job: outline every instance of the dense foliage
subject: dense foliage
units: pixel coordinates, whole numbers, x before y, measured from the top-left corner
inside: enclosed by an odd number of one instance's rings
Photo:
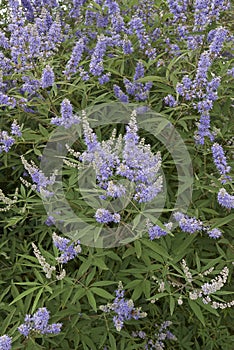
[[[0,4],[0,261],[0,350],[17,349],[101,349],[105,350],[168,349],[233,349],[233,287],[231,276],[233,269],[234,194],[233,187],[234,148],[233,87],[234,78],[233,25],[233,4],[227,0],[118,0],[60,0],[3,0]]]

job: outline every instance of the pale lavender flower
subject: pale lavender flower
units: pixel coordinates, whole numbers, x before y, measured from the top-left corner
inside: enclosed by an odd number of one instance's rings
[[[63,72],[66,76],[70,76],[71,74],[76,73],[77,69],[78,66],[81,60],[85,47],[85,43],[84,38],[80,38],[73,49],[71,56],[67,64],[64,72]]]
[[[15,136],[21,137],[22,135],[22,133],[20,129],[20,126],[18,125],[16,120],[14,120],[11,126],[11,134],[13,135],[17,135]]]
[[[12,348],[11,344],[12,346],[12,338],[7,335],[2,335],[4,336],[0,336],[0,350],[9,350]]]
[[[113,88],[115,96],[122,102],[125,103],[127,103],[129,100],[128,96],[125,94],[123,92],[119,86],[115,84],[114,84]]]
[[[230,68],[227,72],[227,74],[233,77],[234,77],[234,67],[232,68]]]
[[[217,239],[221,237],[222,235],[221,231],[219,229],[215,228],[214,229],[210,229],[206,230],[206,232],[210,238]]]
[[[129,40],[127,36],[126,36],[123,41],[122,44],[122,46],[124,54],[131,54],[134,50],[132,46],[132,44],[130,40],[130,38]]]
[[[222,146],[217,143],[214,143],[211,148],[214,162],[218,171],[222,175],[223,179],[222,183],[226,182],[226,180],[231,180],[230,176],[225,175],[230,172],[231,168],[231,167],[227,165],[227,160],[223,150]]]
[[[64,126],[66,129],[71,127],[72,125],[81,123],[80,122],[80,118],[76,115],[73,114],[73,108],[70,102],[66,97],[62,102],[61,104],[61,108],[60,113],[61,111],[61,117],[55,117],[51,119],[51,123],[60,126]]]
[[[27,170],[33,181],[36,185],[35,187],[39,193],[40,192],[42,191],[46,196],[51,196],[52,194],[52,192],[48,191],[47,188],[49,185],[53,185],[55,181],[55,176],[54,174],[49,177],[45,176],[45,175],[31,160],[31,164],[26,161],[24,157],[25,156],[21,156],[21,160],[23,165],[24,165],[25,170]]]
[[[39,308],[37,312],[36,312],[32,315],[26,315],[25,318],[25,323],[21,324],[18,328],[19,332],[26,337],[28,337],[29,336],[31,332],[36,332],[40,334],[57,334],[61,331],[62,323],[60,323],[48,325],[49,319],[49,311],[44,306],[43,308]]]
[[[54,83],[55,76],[52,68],[48,65],[43,69],[41,81],[41,83],[42,88],[47,88],[53,85]]]
[[[134,81],[138,80],[139,78],[143,78],[144,76],[144,66],[142,62],[140,60],[137,64],[135,71],[134,78],[133,76]]]
[[[9,152],[10,149],[15,142],[15,139],[13,137],[9,136],[8,132],[6,131],[0,131],[0,155],[3,151],[8,152]]]
[[[39,80],[33,78],[28,76],[22,76],[22,81],[23,79],[24,83],[21,88],[21,91],[29,94],[33,94],[39,89],[41,84]]]
[[[107,46],[112,44],[111,43],[110,38],[107,37],[103,35],[98,36],[98,40],[95,48],[91,57],[90,66],[90,73],[91,73],[95,76],[100,76],[102,73],[104,69],[103,64],[103,59],[107,49]]]
[[[160,227],[161,226],[150,224],[147,225],[148,231],[148,232],[150,240],[159,239],[159,238],[168,234],[168,232]]]
[[[113,222],[118,223],[120,220],[120,215],[117,213],[112,214],[109,210],[101,208],[98,208],[96,212],[94,218],[95,216],[96,221],[100,223],[108,223]]]
[[[187,0],[177,1],[179,0],[167,0],[170,12],[173,14],[173,20],[174,22],[178,22],[180,21],[185,22],[187,18],[187,12],[189,1]]]
[[[190,218],[190,217],[179,212],[177,212],[173,214],[173,215],[176,221],[178,221],[180,227],[182,231],[190,233],[194,233],[203,229],[203,223],[195,218]]]
[[[117,331],[120,331],[123,327],[125,319],[126,320],[134,319],[138,320],[140,318],[146,317],[147,313],[141,312],[141,308],[135,308],[134,304],[132,300],[128,300],[124,298],[124,292],[123,287],[121,282],[120,281],[118,288],[115,292],[116,294],[116,298],[115,298],[113,303],[102,306],[100,306],[100,308],[103,312],[107,312],[108,313],[112,311],[113,311],[117,314],[113,318],[113,322]]]
[[[228,34],[228,30],[222,27],[218,27],[220,28],[215,29],[212,33],[213,38],[209,48],[209,52],[217,57],[220,53],[224,42],[227,38]],[[208,36],[210,34],[209,32]]]
[[[98,79],[99,83],[102,85],[110,81],[110,79],[111,73],[107,73],[105,74],[104,74],[100,77]]]
[[[56,259],[59,263],[64,264],[73,259],[82,251],[79,240],[73,242],[69,239],[58,236],[54,231],[52,238],[53,238],[53,243],[57,249],[61,252],[61,255],[57,258]]]
[[[164,98],[164,103],[170,107],[174,107],[178,104],[177,103],[174,97],[170,94],[168,95]]]
[[[228,209],[230,209],[234,208],[234,196],[229,194],[224,188],[221,188],[218,193],[217,200],[218,198],[218,203],[222,206]]]

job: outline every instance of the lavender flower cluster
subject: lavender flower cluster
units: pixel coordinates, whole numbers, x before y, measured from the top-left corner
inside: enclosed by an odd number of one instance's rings
[[[148,335],[143,331],[133,332],[132,335],[134,337],[139,337],[140,339],[144,339],[146,343],[144,347],[145,350],[149,350],[156,349],[161,350],[165,349],[165,342],[167,339],[170,340],[177,340],[177,339],[174,334],[172,334],[167,328],[173,323],[170,321],[164,321],[160,326],[156,324],[154,325],[157,330],[158,327],[158,331],[154,333],[154,335],[153,339],[150,339]]]
[[[60,333],[62,325],[62,323],[54,323],[50,325],[48,324],[50,316],[49,315],[49,311],[44,306],[43,308],[39,308],[37,312],[36,312],[32,315],[26,315],[24,320],[25,322],[18,327],[18,331],[27,338],[31,333],[35,332],[43,335],[44,334],[56,334]]]
[[[204,225],[202,221],[197,219],[193,217],[192,218],[180,212],[177,212],[173,214],[173,215],[175,219],[179,224],[179,226],[183,232],[186,232],[192,234],[200,231],[204,231],[209,237],[215,239],[219,238],[223,235],[222,234],[220,230],[216,228],[211,229],[209,225]]]
[[[12,342],[12,338],[7,335],[2,335],[4,336],[0,336],[0,350],[10,350],[11,348]]]
[[[80,118],[76,115],[73,114],[73,108],[71,102],[66,98],[62,101],[60,110],[61,114],[61,117],[54,117],[51,119],[51,123],[58,126],[62,126],[66,128],[67,129],[71,127],[72,125],[79,124],[80,122]]]
[[[126,320],[134,319],[137,320],[140,318],[144,318],[147,314],[145,312],[141,312],[141,308],[135,308],[132,300],[126,300],[124,297],[124,292],[123,287],[121,281],[118,286],[118,288],[115,292],[116,294],[116,298],[115,298],[113,303],[111,304],[104,305],[100,306],[100,310],[104,312],[109,313],[113,311],[117,314],[113,318],[114,325],[117,331],[120,331],[123,327]]]
[[[14,143],[15,143],[15,139],[13,136],[20,137],[22,136],[21,129],[20,131],[20,127],[17,123],[15,119],[11,126],[11,132],[10,132],[12,136],[10,136],[8,132],[6,131],[0,131],[0,155],[3,151],[8,152],[10,152],[9,151]]]
[[[230,172],[231,168],[232,167],[228,166],[226,157],[225,156],[222,146],[217,143],[214,143],[212,146],[212,151],[213,159],[217,169],[219,172],[221,176],[221,182],[224,183],[232,180],[230,176],[226,175]]]
[[[147,220],[146,226],[148,230],[148,233],[150,240],[159,239],[159,238],[167,235],[170,231],[172,227],[172,223],[170,222],[166,224],[164,224],[165,229],[161,227],[158,225],[154,225]]]
[[[224,28],[220,27],[215,30],[213,30],[208,33],[208,37],[211,42],[210,43],[209,50],[202,53],[199,59],[198,64],[196,75],[194,80],[190,79],[188,76],[184,76],[181,83],[178,83],[176,88],[178,95],[183,96],[186,100],[199,101],[197,102],[193,102],[194,109],[195,107],[201,115],[200,120],[198,124],[198,130],[195,136],[196,142],[200,144],[204,144],[204,140],[207,135],[212,142],[214,139],[214,135],[210,131],[210,111],[213,107],[213,103],[217,98],[217,90],[220,84],[220,77],[214,77],[209,82],[208,77],[208,71],[214,60],[220,54],[224,41],[227,40],[228,35],[228,31]]]
[[[54,184],[55,180],[55,174],[51,175],[49,178],[45,176],[43,172],[35,165],[33,161],[31,161],[31,164],[27,162],[23,155],[22,157],[21,155],[21,160],[23,165],[25,169],[31,177],[35,185],[31,185],[32,189],[37,190],[40,194],[41,190],[45,196],[50,196],[54,193],[48,190],[48,186]],[[22,179],[22,182],[24,182],[24,179]],[[24,183],[27,184],[27,182]]]
[[[64,264],[73,259],[82,251],[79,240],[75,242],[71,242],[71,240],[66,238],[61,237],[59,236],[54,232],[52,237],[54,246],[61,252],[61,255],[55,259],[59,262],[59,263]]]
[[[115,176],[120,176],[128,180],[135,185],[133,199],[139,203],[143,203],[152,201],[162,189],[162,177],[158,175],[159,170],[161,166],[161,157],[159,151],[155,156],[151,151],[150,146],[144,144],[143,140],[140,140],[137,134],[138,130],[135,110],[132,114],[130,121],[126,128],[126,133],[124,137],[121,136],[117,138],[113,137],[107,141],[99,142],[96,135],[90,127],[85,114],[83,117],[83,126],[84,138],[87,150],[80,155],[79,160],[83,163],[92,165],[96,172],[97,185],[104,191],[104,195],[100,196],[103,200],[107,198],[117,198],[127,195],[127,188],[115,181]],[[120,222],[120,215],[116,213],[112,214],[108,209],[99,208],[94,216],[99,223]]]

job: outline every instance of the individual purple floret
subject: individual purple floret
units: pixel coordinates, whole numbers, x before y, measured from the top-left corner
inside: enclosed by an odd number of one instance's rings
[[[98,79],[99,83],[102,85],[110,81],[110,78],[111,74],[109,73],[105,73],[107,74],[104,74],[100,77]]]
[[[117,331],[119,331],[123,328],[124,322],[124,321],[132,319],[138,320],[139,318],[143,318],[147,315],[145,312],[141,312],[141,308],[135,308],[133,302],[130,298],[130,300],[124,299],[124,292],[123,287],[121,282],[120,281],[118,288],[115,292],[116,294],[116,298],[115,298],[113,303],[111,304],[104,305],[100,306],[100,309],[104,312],[108,313],[112,311],[113,311],[117,314],[113,318],[113,322],[115,327]]]
[[[115,184],[113,181],[109,181],[107,185],[106,191],[106,195],[114,198],[118,198],[124,196],[126,193],[126,188],[122,185],[121,184],[119,185]]]
[[[42,88],[46,88],[51,87],[54,83],[55,76],[52,68],[48,65],[43,69],[41,81],[41,84]]]
[[[63,126],[67,129],[71,127],[72,125],[81,123],[80,122],[80,118],[76,115],[73,114],[73,108],[69,100],[65,98],[62,102],[61,105],[61,117],[55,117],[51,119],[51,123],[59,126]]]
[[[113,89],[115,96],[121,101],[119,102],[128,103],[129,99],[127,95],[123,93],[123,92],[119,86],[115,84],[114,83]]]
[[[0,91],[0,105],[7,106],[15,107],[16,106],[16,102],[15,98],[11,97],[8,96]]]
[[[167,235],[167,231],[163,230],[160,226],[156,225],[152,226],[154,225],[150,226],[148,224],[148,232],[150,240],[158,239],[159,238],[163,236]]]
[[[52,194],[53,193],[47,190],[49,189],[47,189],[49,185],[53,185],[55,181],[55,176],[54,174],[49,177],[45,176],[45,175],[31,160],[31,164],[27,162],[23,156],[21,156],[22,165],[23,164],[25,169],[31,177],[33,181],[36,185],[33,185],[38,192],[44,192],[42,193],[46,196],[51,196]]]
[[[126,89],[126,92],[130,95],[134,96],[136,101],[143,101],[147,99],[149,95],[149,92],[152,87],[153,83],[149,82],[145,83],[137,82],[137,80],[144,77],[144,66],[142,62],[138,62],[136,67],[135,72],[133,79],[133,82],[126,78],[125,77],[123,81]]]
[[[22,133],[20,129],[20,126],[18,125],[16,120],[14,120],[11,126],[11,134],[13,135],[17,135],[15,136],[21,137],[22,135]]]
[[[215,228],[213,229],[208,229],[206,232],[210,238],[217,239],[221,237],[222,235],[221,231],[219,229]]]
[[[58,236],[54,231],[52,238],[53,238],[53,243],[57,249],[61,252],[61,255],[57,258],[56,259],[59,263],[64,264],[73,259],[82,251],[79,240],[73,242],[69,239]]]
[[[229,75],[233,77],[234,77],[234,67],[229,69],[228,68],[227,75]]]
[[[137,80],[144,77],[144,66],[142,62],[138,62],[136,67],[134,76],[133,78],[135,82]]]
[[[39,308],[37,312],[36,312],[32,315],[26,315],[24,320],[25,322],[18,327],[18,331],[27,338],[29,336],[31,332],[36,332],[40,334],[57,334],[61,331],[62,323],[60,323],[48,325],[49,319],[49,311],[44,306],[43,308]]]
[[[218,203],[222,206],[228,209],[230,209],[234,208],[234,196],[229,194],[224,188],[221,188],[218,193],[217,200],[218,198]]]
[[[174,107],[178,104],[177,103],[174,97],[170,94],[168,95],[164,98],[164,103],[170,107]]]
[[[13,137],[9,136],[8,132],[6,131],[0,131],[0,155],[3,151],[8,152],[9,152],[10,149],[15,142],[15,139]]]
[[[203,229],[203,223],[195,218],[190,218],[190,217],[179,212],[177,212],[173,215],[175,219],[178,222],[180,227],[183,232],[187,232],[192,234]]]
[[[50,215],[50,217],[49,215],[45,221],[45,223],[47,226],[51,226],[55,224],[55,220],[53,216]]]
[[[226,175],[226,174],[230,172],[231,168],[231,167],[227,165],[227,160],[224,153],[222,146],[217,143],[214,143],[211,148],[214,162],[215,164],[217,169],[222,176],[222,183],[225,183],[227,179],[228,180],[231,180],[231,177]]]
[[[127,54],[131,55],[129,54],[133,53],[134,49],[133,50],[132,44],[130,40],[126,35],[124,39],[122,42],[122,46],[124,54],[128,55]]]
[[[12,338],[7,335],[2,335],[4,336],[0,336],[0,350],[9,350],[12,348],[11,344],[12,346]]]
[[[101,208],[98,208],[95,214],[95,218],[97,222],[102,223],[108,223],[113,222],[118,223],[120,220],[120,215],[117,213],[112,214],[109,210]]]

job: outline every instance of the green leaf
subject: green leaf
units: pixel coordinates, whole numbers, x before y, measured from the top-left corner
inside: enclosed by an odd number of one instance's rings
[[[175,300],[170,294],[170,305],[169,303],[170,309],[170,314],[173,315],[175,307]]]
[[[163,257],[167,259],[171,259],[169,255],[164,248],[157,243],[155,242],[150,241],[147,239],[142,239],[142,243],[155,252]]]
[[[109,270],[109,269],[106,265],[102,258],[94,258],[92,262],[93,262],[93,264],[103,270]]]
[[[42,287],[32,287],[34,288],[30,288],[17,296],[9,305],[12,305],[18,301],[22,299],[26,296],[32,293],[38,289]]]
[[[116,350],[117,349],[116,344],[116,342],[114,337],[110,332],[108,336],[109,338],[111,349],[112,350]]]
[[[34,300],[32,308],[32,314],[34,313],[38,306],[38,303],[43,292],[43,288],[41,288],[38,292]]]
[[[88,299],[88,301],[90,305],[93,309],[96,313],[97,311],[96,301],[94,297],[94,296],[90,290],[87,290],[86,294]]]
[[[188,299],[188,301],[189,305],[194,313],[201,323],[205,326],[205,322],[204,317],[203,315],[200,307],[195,301]]]
[[[141,244],[139,240],[135,240],[134,243],[135,250],[138,260],[141,256],[142,252]]]
[[[92,287],[91,289],[90,287],[90,291],[92,291],[92,293],[96,294],[106,299],[112,299],[114,298],[113,295],[101,288],[96,287]]]

